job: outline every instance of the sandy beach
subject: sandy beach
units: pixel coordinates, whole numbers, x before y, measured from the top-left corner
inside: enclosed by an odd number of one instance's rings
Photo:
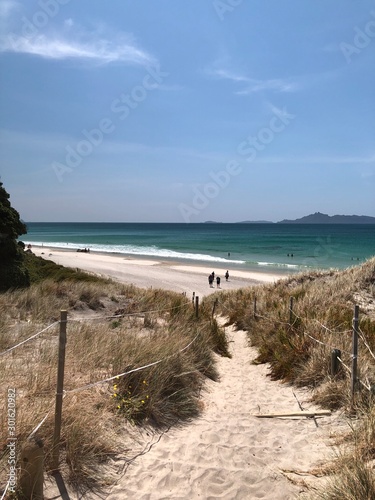
[[[284,276],[280,275],[229,269],[230,278],[226,281],[224,275],[227,269],[216,265],[209,264],[205,266],[191,265],[170,261],[155,260],[151,259],[131,258],[119,254],[89,253],[54,248],[33,246],[32,250],[34,254],[53,261],[66,267],[77,268],[105,277],[107,276],[117,281],[143,288],[162,288],[191,295],[194,291],[200,298],[218,290],[216,281],[211,289],[208,283],[208,275],[213,271],[221,277],[220,290],[230,290],[268,282],[274,282]]]
[[[251,364],[257,355],[256,348],[249,347],[246,332],[226,327],[232,359],[216,357],[220,379],[216,382],[208,380],[202,389],[201,398],[203,410],[201,417],[186,425],[163,432],[140,430],[131,456],[121,457],[113,461],[114,485],[98,496],[89,492],[86,496],[69,489],[69,498],[120,500],[126,499],[149,500],[214,500],[218,499],[235,500],[267,499],[278,500],[302,498],[309,485],[315,486],[325,480],[317,477],[312,471],[333,457],[332,436],[345,425],[339,414],[311,417],[304,416],[301,411],[320,411],[309,402],[309,392],[269,379],[267,365]],[[157,287],[204,296],[218,289],[209,287],[207,277],[212,270],[224,277],[224,269],[186,265],[181,263],[127,258],[123,256],[77,252],[33,247],[33,252],[65,266],[82,269],[141,287]],[[231,270],[230,281],[222,279],[221,290],[228,290],[278,280],[280,276]],[[46,499],[63,498],[53,483],[49,479],[46,491]],[[261,415],[281,414],[287,417],[258,418]]]

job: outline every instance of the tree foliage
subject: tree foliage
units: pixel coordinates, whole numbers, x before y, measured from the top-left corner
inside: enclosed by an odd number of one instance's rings
[[[19,213],[11,205],[9,199],[10,197],[0,181],[0,291],[4,291],[12,288],[16,288],[29,285],[29,276],[24,264],[24,253],[22,247],[17,243],[17,239],[21,234],[26,234],[27,230],[26,225],[21,221]]]

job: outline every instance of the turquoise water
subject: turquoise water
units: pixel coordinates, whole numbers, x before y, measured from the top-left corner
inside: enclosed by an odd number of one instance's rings
[[[311,269],[344,268],[355,265],[375,255],[375,225],[358,225],[334,224],[330,225],[300,224],[223,224],[111,223],[27,223],[28,233],[21,239],[27,243],[72,249],[88,247],[92,251],[116,253],[132,256],[177,260],[192,263],[216,263],[225,267],[274,272],[289,272]]]

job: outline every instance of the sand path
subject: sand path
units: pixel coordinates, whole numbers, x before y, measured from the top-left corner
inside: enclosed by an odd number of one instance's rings
[[[339,417],[285,419],[273,418],[262,419],[252,416],[261,413],[300,411],[299,403],[303,405],[303,409],[315,409],[307,401],[308,393],[271,380],[267,375],[267,366],[250,364],[256,355],[256,349],[248,347],[245,332],[228,328],[227,332],[231,340],[232,359],[217,357],[220,382],[208,381],[202,395],[205,408],[201,418],[186,426],[172,429],[155,440],[151,450],[131,463],[108,495],[107,500],[134,499],[144,500],[179,499],[189,500],[202,499],[262,499],[283,500],[297,498],[303,489],[303,480],[315,480],[314,476],[289,475],[299,484],[293,484],[282,470],[307,471],[333,453],[328,441],[331,432],[341,424]]]

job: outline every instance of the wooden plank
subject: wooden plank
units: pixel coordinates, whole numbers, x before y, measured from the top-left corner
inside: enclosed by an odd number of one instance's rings
[[[331,411],[327,410],[317,410],[315,411],[303,411],[295,412],[277,413],[261,414],[255,415],[251,415],[258,418],[267,418],[288,417],[306,417],[323,416],[327,416],[331,415]]]

